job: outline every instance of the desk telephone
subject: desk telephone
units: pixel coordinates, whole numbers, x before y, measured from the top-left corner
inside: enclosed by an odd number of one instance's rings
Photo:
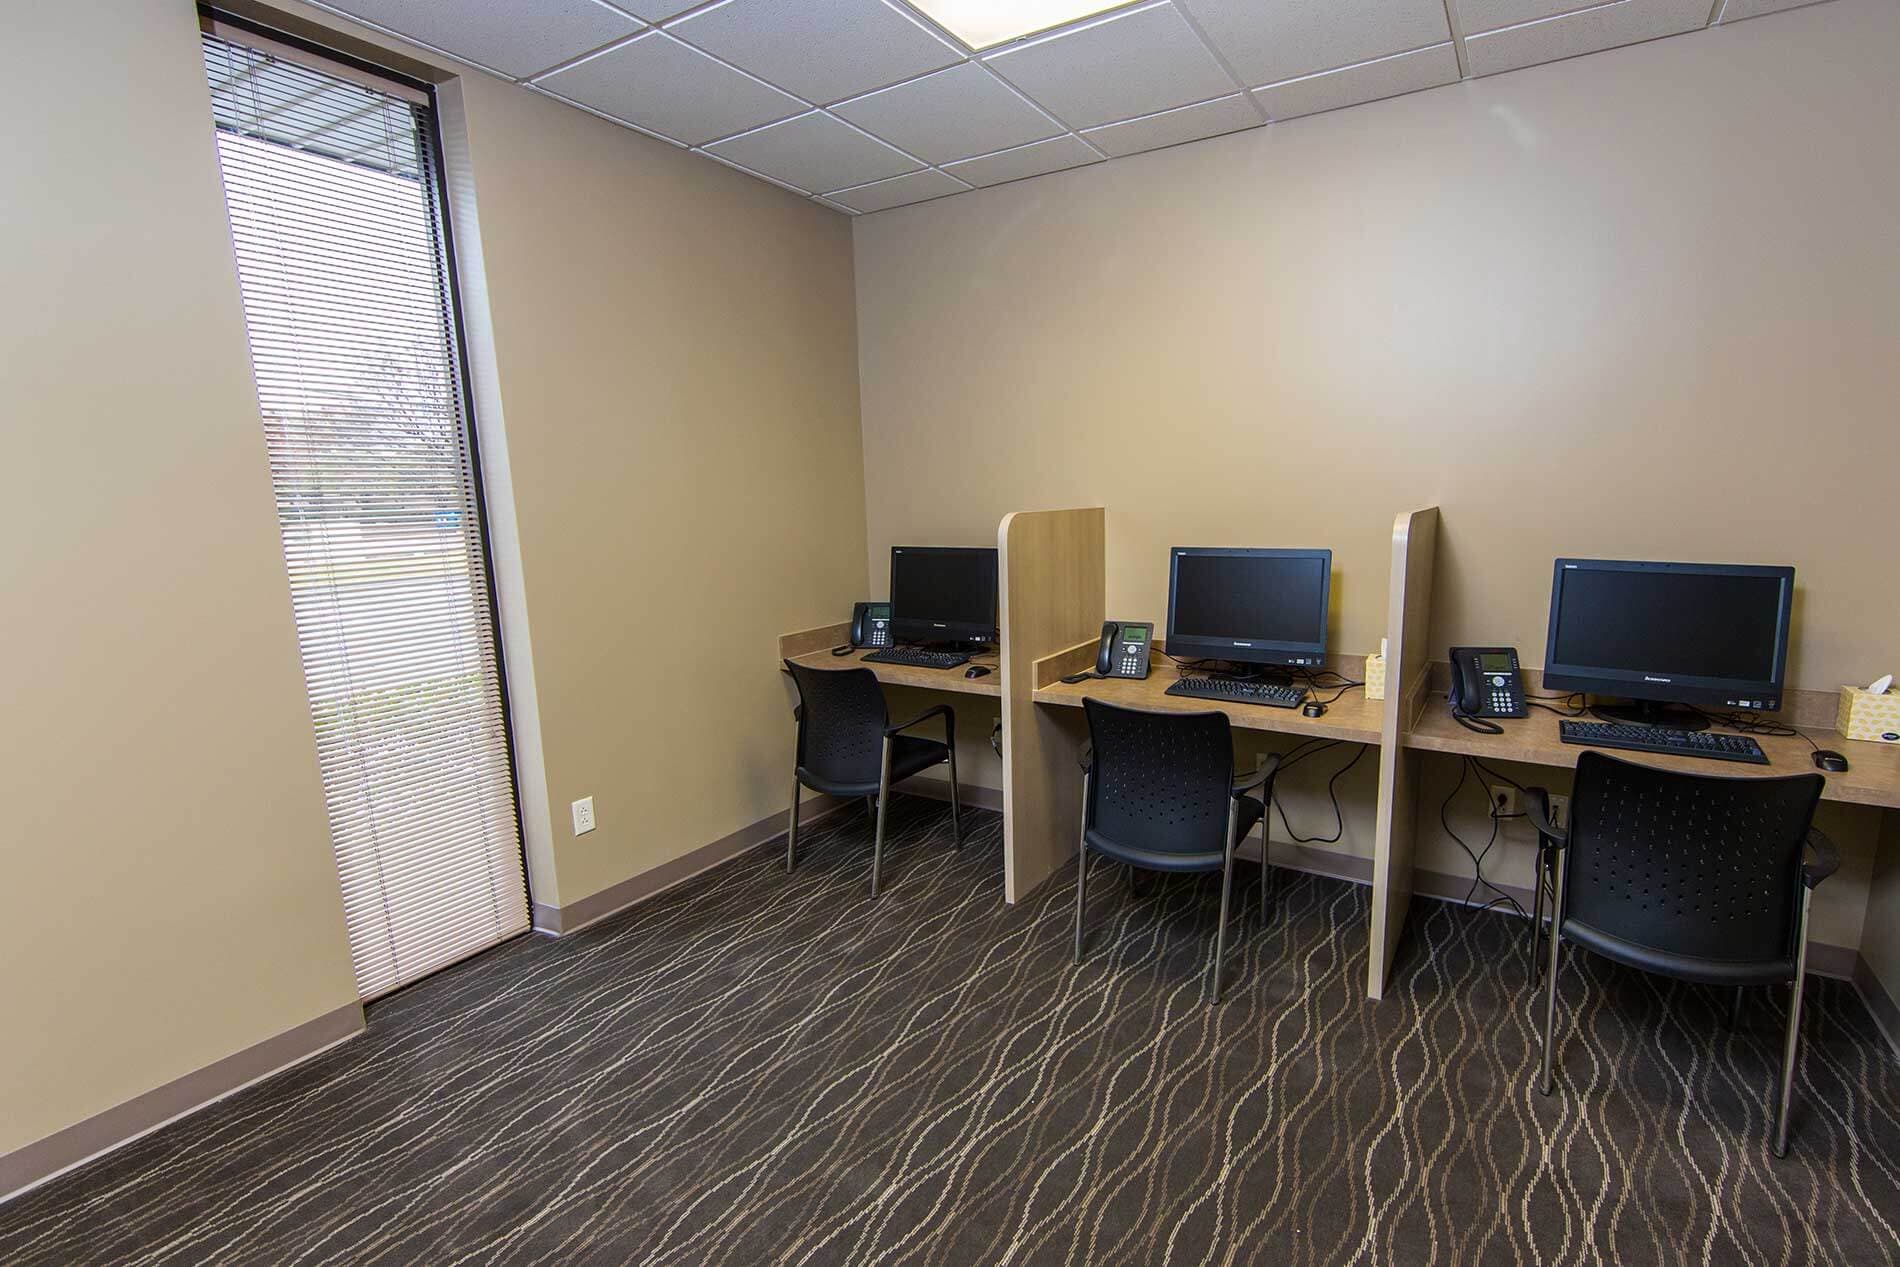
[[[1454,715],[1462,718],[1525,718],[1528,712],[1515,648],[1504,647],[1455,647],[1450,650],[1451,670],[1450,705]]]
[[[890,630],[891,603],[859,602],[854,604],[848,644],[833,650],[834,655],[845,655],[853,650],[866,648],[883,649],[892,646]]]
[[[1086,672],[1065,677],[1062,681],[1074,683],[1093,678],[1145,679],[1148,675],[1153,628],[1152,623],[1107,621],[1102,626],[1095,669],[1092,673]]]

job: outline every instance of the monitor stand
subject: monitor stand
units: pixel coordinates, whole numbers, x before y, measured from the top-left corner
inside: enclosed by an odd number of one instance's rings
[[[1704,731],[1712,724],[1706,716],[1695,710],[1653,701],[1630,701],[1623,704],[1611,706],[1595,705],[1591,712],[1600,719],[1611,722],[1692,731]]]

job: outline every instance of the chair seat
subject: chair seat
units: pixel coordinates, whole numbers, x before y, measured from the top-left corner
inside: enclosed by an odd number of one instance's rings
[[[896,736],[892,741],[890,780],[893,784],[949,759],[949,750],[944,742],[906,736]],[[796,771],[798,781],[812,790],[839,797],[873,796],[880,790],[876,774],[867,782],[840,782],[822,777],[801,765]]]
[[[1096,852],[1121,862],[1153,870],[1184,872],[1221,870],[1225,855],[1219,848],[1210,852],[1179,853],[1148,850],[1119,844],[1091,828],[1084,833],[1085,845]],[[1265,816],[1265,805],[1258,799],[1243,796],[1235,799],[1237,805],[1236,828],[1237,838],[1243,838]]]
[[[1793,960],[1761,961],[1728,961],[1693,957],[1651,947],[1619,937],[1575,919],[1564,919],[1561,931],[1562,937],[1619,963],[1667,976],[1706,984],[1735,986],[1785,983],[1793,980],[1795,971]]]

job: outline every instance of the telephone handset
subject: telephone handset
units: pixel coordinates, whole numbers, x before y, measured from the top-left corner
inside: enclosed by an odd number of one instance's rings
[[[1153,629],[1152,623],[1107,621],[1103,623],[1098,648],[1098,655],[1094,671],[1076,674],[1063,678],[1065,682],[1074,683],[1094,678],[1144,679],[1148,676]]]
[[[890,623],[891,603],[859,602],[854,604],[848,645],[832,649],[833,656],[844,656],[854,650],[866,648],[887,648],[891,646]]]
[[[1455,647],[1450,650],[1451,682],[1449,701],[1454,717],[1469,726],[1467,719],[1523,718],[1529,715],[1516,650],[1507,647]]]

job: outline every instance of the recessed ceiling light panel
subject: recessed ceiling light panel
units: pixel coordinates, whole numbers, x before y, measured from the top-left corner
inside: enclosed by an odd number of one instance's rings
[[[1026,0],[911,0],[912,4],[973,49],[981,50],[1124,6],[1129,0]]]

